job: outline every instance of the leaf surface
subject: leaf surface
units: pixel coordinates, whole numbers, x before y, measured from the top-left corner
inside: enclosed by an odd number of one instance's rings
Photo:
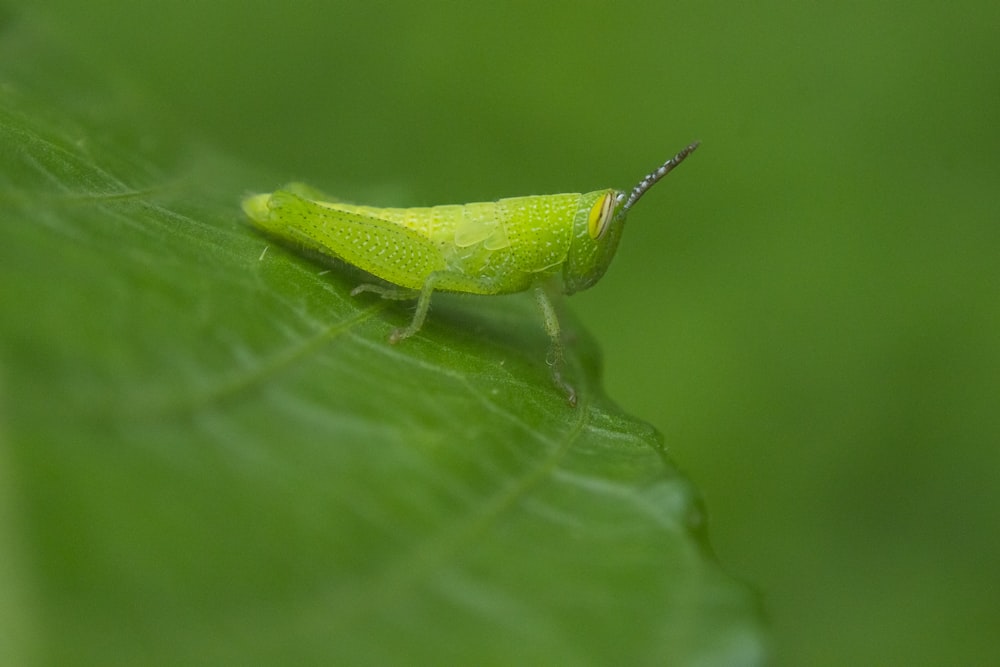
[[[0,324],[0,463],[4,463],[0,581],[16,582],[0,600],[11,644],[19,662],[41,664],[758,664],[761,654],[754,598],[719,569],[706,546],[701,508],[692,486],[672,467],[659,435],[601,395],[596,345],[571,323],[570,371],[581,392],[575,410],[551,384],[544,360],[547,342],[531,298],[436,298],[427,326],[413,339],[391,347],[387,334],[409,318],[408,306],[348,295],[357,278],[268,241],[244,224],[238,201],[252,186],[269,187],[283,180],[186,141],[160,124],[149,100],[118,83],[98,79],[18,25],[8,25],[0,43],[0,289],[4,315]]]

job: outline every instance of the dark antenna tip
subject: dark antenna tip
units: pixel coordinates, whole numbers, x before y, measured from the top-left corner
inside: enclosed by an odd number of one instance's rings
[[[625,214],[641,197],[646,192],[656,183],[677,166],[693,152],[700,145],[700,141],[694,141],[676,154],[657,169],[646,176],[635,186],[622,207],[620,215]]]

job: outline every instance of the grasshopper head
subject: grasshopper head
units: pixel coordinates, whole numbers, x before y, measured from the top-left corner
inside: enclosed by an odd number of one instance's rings
[[[698,147],[699,142],[694,142],[645,177],[628,193],[611,189],[588,193],[581,196],[581,202],[573,224],[573,236],[563,271],[563,281],[565,292],[569,294],[589,288],[604,275],[617,249],[628,212],[640,197]]]
[[[573,224],[573,233],[566,261],[563,267],[563,282],[565,293],[570,294],[589,288],[602,277],[610,264],[618,245],[623,227],[624,217],[619,214],[624,192],[609,189],[583,194]]]

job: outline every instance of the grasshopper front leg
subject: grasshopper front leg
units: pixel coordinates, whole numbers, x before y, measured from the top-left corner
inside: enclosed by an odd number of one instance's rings
[[[399,300],[417,299],[416,311],[408,326],[394,329],[390,335],[389,342],[395,344],[417,333],[422,327],[428,312],[432,295],[440,273],[436,273],[429,276],[420,290],[367,283],[359,285],[351,291],[352,296],[367,292],[378,294],[382,299]],[[550,348],[547,360],[550,366],[553,383],[565,394],[571,406],[577,406],[577,394],[575,389],[563,376],[565,361],[564,348],[561,336],[561,328],[554,305],[544,286],[540,286],[535,289],[536,302],[542,315],[545,330],[550,339]]]
[[[576,389],[563,378],[562,371],[565,364],[563,343],[561,337],[561,328],[554,305],[544,286],[537,286],[535,290],[536,301],[542,314],[545,329],[550,338],[550,349],[548,362],[551,369],[552,380],[557,387],[564,392],[570,405],[575,407],[577,403]]]

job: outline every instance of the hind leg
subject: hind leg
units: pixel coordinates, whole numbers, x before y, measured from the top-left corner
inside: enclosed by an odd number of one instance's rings
[[[427,279],[420,290],[390,286],[384,286],[368,283],[359,285],[351,291],[351,295],[354,296],[366,292],[371,292],[377,294],[383,299],[396,300],[417,300],[416,311],[408,326],[394,329],[390,335],[389,342],[394,344],[417,333],[421,328],[428,312],[437,274],[431,274]]]

